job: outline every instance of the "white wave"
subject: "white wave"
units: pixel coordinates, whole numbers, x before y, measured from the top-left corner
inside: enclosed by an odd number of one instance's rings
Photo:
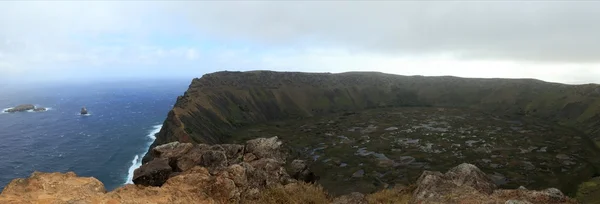
[[[11,107],[3,109],[0,111],[0,114],[6,113],[8,113],[4,111],[6,111],[13,108],[14,107]]]
[[[143,153],[134,156],[133,161],[132,159],[132,164],[128,170],[127,181],[126,179],[125,184],[132,184],[133,182],[132,180],[135,169],[139,168],[142,164],[142,158],[146,155],[147,151],[147,150],[157,137],[155,135],[159,132],[162,127],[162,125],[155,125],[152,130],[151,130],[147,136],[150,140],[145,148]]]

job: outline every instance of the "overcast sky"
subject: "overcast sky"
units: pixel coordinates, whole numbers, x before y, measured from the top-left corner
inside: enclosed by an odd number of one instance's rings
[[[198,77],[205,73],[223,70],[268,70],[320,72],[375,71],[406,75],[450,75],[466,77],[489,77],[532,78],[565,83],[600,83],[600,11],[600,2],[584,1],[577,2],[561,1],[509,2],[487,1],[429,1],[425,2],[393,1],[329,1],[265,1],[261,2],[155,1],[146,2],[138,1],[116,2],[0,1],[0,80],[25,81],[123,78]]]

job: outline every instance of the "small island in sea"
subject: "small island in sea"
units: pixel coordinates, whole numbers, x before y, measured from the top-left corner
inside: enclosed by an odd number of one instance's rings
[[[36,107],[35,105],[29,104],[22,104],[15,107],[6,109],[3,111],[9,113],[20,112],[31,111],[38,112],[42,112],[47,111],[47,109],[43,107]]]

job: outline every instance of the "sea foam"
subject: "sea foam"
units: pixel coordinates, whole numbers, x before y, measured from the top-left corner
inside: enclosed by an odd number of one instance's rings
[[[132,184],[133,182],[132,180],[135,169],[139,168],[142,164],[142,159],[148,151],[145,151],[142,153],[134,156],[132,163],[128,171],[127,179],[125,183],[126,184]],[[147,136],[149,139],[149,141],[145,149],[146,150],[147,150],[157,137],[155,135],[159,132],[162,127],[162,125],[155,125],[152,130],[151,130]]]
[[[13,108],[14,107],[11,107],[3,109],[0,111],[0,114],[6,113],[8,113],[4,111],[6,111]]]

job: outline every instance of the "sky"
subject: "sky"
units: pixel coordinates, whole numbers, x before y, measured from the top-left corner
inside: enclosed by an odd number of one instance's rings
[[[199,77],[206,73],[225,70],[234,71],[261,70],[319,72],[374,71],[405,75],[477,77],[490,78],[534,78],[547,81],[573,84],[600,83],[600,26],[596,25],[600,17],[600,2],[587,1],[315,1],[54,1],[0,1],[0,80],[5,83],[24,82],[142,78],[188,78]]]

